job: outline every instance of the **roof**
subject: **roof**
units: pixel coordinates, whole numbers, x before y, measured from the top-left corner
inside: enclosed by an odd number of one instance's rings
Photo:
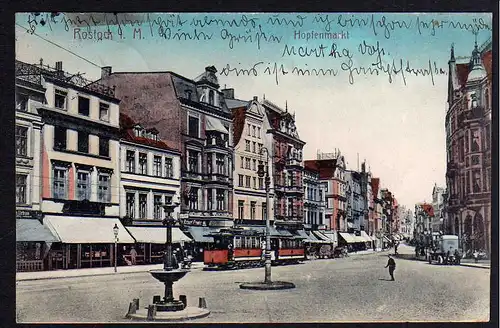
[[[431,216],[432,218],[434,215],[434,210],[432,205],[428,204],[421,204],[422,209],[427,213],[427,215]]]
[[[120,130],[121,138],[128,141],[144,145],[162,149],[169,150],[177,152],[177,150],[173,148],[168,146],[164,141],[159,140],[155,140],[143,137],[136,136],[132,128],[138,124],[134,120],[124,113],[120,113]],[[154,129],[146,129],[148,131],[157,130],[153,128]]]
[[[456,64],[457,76],[458,82],[460,86],[464,86],[468,79],[469,74],[472,69],[470,62],[462,63]],[[485,69],[487,75],[490,80],[492,76],[492,51],[490,50],[485,52],[481,55],[482,63]]]
[[[225,100],[226,104],[229,109],[240,108],[238,107],[246,106],[248,103],[248,101],[246,101],[238,99],[230,99],[226,98]]]
[[[246,106],[241,106],[243,107],[232,108],[233,126],[233,139],[234,145],[238,144],[242,134],[245,124],[246,108],[247,110]]]
[[[371,181],[372,192],[374,195],[378,195],[379,188],[380,184],[380,178],[372,178]]]
[[[492,77],[492,52],[493,51],[489,50],[482,55],[482,59],[483,65],[486,71],[488,78],[491,79]]]

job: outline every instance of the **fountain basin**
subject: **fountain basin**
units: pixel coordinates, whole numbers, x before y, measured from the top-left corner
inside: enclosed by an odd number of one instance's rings
[[[156,279],[164,283],[177,281],[184,277],[190,271],[185,269],[177,269],[169,271],[161,270],[151,270],[149,271],[152,276]]]

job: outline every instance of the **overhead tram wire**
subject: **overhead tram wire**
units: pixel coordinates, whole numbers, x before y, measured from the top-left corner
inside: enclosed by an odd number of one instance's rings
[[[31,31],[27,28],[17,23],[14,23],[18,26],[24,29],[30,34],[34,35],[51,44],[70,53],[75,56],[99,68],[103,68],[102,67],[87,59],[75,53],[70,50],[63,47],[59,45],[54,42],[47,39],[41,36],[34,32],[29,32]]]

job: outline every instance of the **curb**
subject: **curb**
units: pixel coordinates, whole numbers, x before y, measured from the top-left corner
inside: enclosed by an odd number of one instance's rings
[[[135,271],[115,272],[97,273],[80,275],[60,276],[47,276],[31,278],[17,278],[16,276],[16,282],[25,281],[47,280],[56,279],[68,279],[72,278],[93,277],[97,276],[116,275],[140,273],[150,272],[150,269],[146,270]],[[197,269],[199,268],[194,268],[196,269],[191,269],[192,272]]]
[[[491,269],[491,267],[489,266],[479,265],[464,263],[466,264],[461,263],[460,266],[470,267],[486,269]]]

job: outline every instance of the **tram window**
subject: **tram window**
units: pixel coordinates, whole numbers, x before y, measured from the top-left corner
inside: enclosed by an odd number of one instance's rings
[[[242,248],[241,237],[235,237],[235,248]]]
[[[252,248],[258,248],[259,244],[258,246],[258,239],[256,237],[252,237],[253,244],[252,242]]]

